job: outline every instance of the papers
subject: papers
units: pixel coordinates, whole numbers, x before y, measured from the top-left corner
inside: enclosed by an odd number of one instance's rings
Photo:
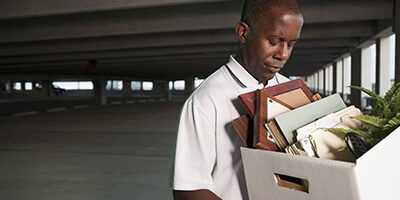
[[[315,140],[317,152],[320,158],[353,162],[357,159],[354,156],[349,150],[345,148],[347,146],[344,140],[344,134],[340,133],[333,133],[329,131],[325,130],[325,128],[336,128],[340,127],[342,128],[357,129],[361,129],[361,122],[350,117],[354,116],[361,115],[361,111],[353,106],[350,106],[339,111],[328,115],[296,130],[297,136],[296,135],[297,140],[301,140],[310,136]],[[343,149],[340,151],[338,150]]]
[[[332,128],[336,126],[342,122],[345,121],[346,123],[342,125],[342,128],[349,127],[359,128],[359,123],[355,124],[358,121],[352,120],[349,117],[360,115],[362,114],[361,111],[353,106],[349,107],[345,108],[335,113],[328,114],[328,115],[317,120],[296,130],[297,138],[297,140],[300,140],[309,136],[310,134],[318,129],[323,129]]]

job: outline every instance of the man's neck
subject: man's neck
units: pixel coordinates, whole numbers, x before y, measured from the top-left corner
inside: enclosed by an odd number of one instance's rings
[[[249,71],[246,67],[245,63],[244,62],[243,57],[239,51],[237,54],[238,55],[233,56],[233,57],[236,61],[237,62],[242,66],[240,67],[243,67],[247,72],[249,74],[261,84],[263,84],[264,87],[268,85],[268,80],[267,80],[264,82],[260,81],[251,73]]]

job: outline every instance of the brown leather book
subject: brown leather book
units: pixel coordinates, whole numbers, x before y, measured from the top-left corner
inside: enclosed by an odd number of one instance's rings
[[[232,122],[233,124],[233,126],[243,141],[247,146],[248,147],[253,147],[253,119],[248,115],[250,114],[245,114],[247,115],[242,115],[242,116],[236,119]]]
[[[268,109],[274,109],[277,105],[284,107],[283,112],[294,109],[292,107],[270,95],[269,93],[264,90],[257,90],[256,93],[255,104],[254,127],[254,131],[253,144],[255,148],[260,149],[276,151],[279,151],[279,148],[273,138],[269,134],[265,126],[268,120],[272,116],[267,115],[275,115],[283,111],[275,111],[275,114]],[[275,100],[277,102],[274,104],[273,104]],[[272,107],[268,106],[272,104]]]
[[[290,81],[263,89],[269,93],[269,94],[282,101],[294,108],[296,108],[314,101],[312,92],[308,88],[301,79],[295,79],[297,80]],[[253,118],[255,113],[255,91],[239,95],[239,99],[244,107],[245,107],[249,115]],[[295,96],[297,98],[292,98]]]
[[[252,118],[254,117],[255,103],[255,91],[247,93],[240,95],[239,94],[239,99],[247,111],[250,117]]]

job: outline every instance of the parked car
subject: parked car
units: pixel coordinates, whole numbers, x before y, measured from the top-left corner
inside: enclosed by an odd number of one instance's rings
[[[57,96],[62,95],[66,93],[66,89],[58,87],[59,86],[52,86],[51,92]]]

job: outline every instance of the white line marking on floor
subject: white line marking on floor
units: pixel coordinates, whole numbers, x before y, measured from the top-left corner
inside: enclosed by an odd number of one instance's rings
[[[34,115],[38,113],[35,111],[29,111],[27,112],[13,113],[11,115],[12,117],[16,117],[23,116]]]
[[[47,112],[55,112],[64,111],[68,108],[64,107],[58,107],[60,108],[48,109]]]

